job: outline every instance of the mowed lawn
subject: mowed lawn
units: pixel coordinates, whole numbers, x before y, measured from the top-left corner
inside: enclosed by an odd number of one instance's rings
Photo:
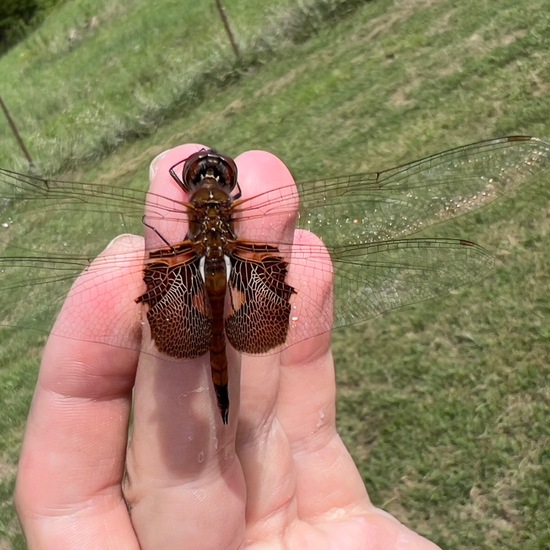
[[[550,2],[400,1],[320,1],[310,3],[225,1],[243,56],[236,62],[213,3],[157,2],[154,10],[143,0],[127,2],[67,1],[31,37],[0,60],[1,95],[11,109],[39,169],[76,180],[147,189],[148,163],[162,150],[186,142],[203,143],[234,156],[247,149],[266,149],[282,157],[298,180],[382,169],[462,144],[505,134],[531,134],[550,140],[550,116]],[[340,430],[361,471],[373,502],[447,549],[472,548],[550,548],[549,364],[550,348],[550,174],[546,173],[512,196],[457,221],[434,227],[420,235],[466,238],[483,245],[497,260],[493,273],[478,284],[452,292],[447,298],[411,306],[334,333]],[[45,337],[45,332],[0,330],[0,548],[26,548],[11,502],[20,445]],[[114,235],[103,230],[91,211],[87,217],[38,213],[31,228],[19,228],[15,244],[37,234],[36,246],[50,249],[81,241],[83,254],[97,254]],[[47,320],[64,289],[47,291],[19,289],[21,306],[3,310],[0,324],[17,325],[17,317],[33,306]],[[1,166],[21,170],[26,164],[5,124],[0,134]],[[0,251],[14,244],[4,230]],[[25,215],[13,204],[12,219]],[[140,232],[139,222],[128,229]]]

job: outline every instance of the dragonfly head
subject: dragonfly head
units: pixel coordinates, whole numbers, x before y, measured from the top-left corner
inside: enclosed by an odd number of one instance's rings
[[[205,179],[213,179],[227,194],[231,193],[237,184],[237,168],[235,163],[232,159],[217,152],[211,149],[203,149],[193,154],[183,161],[185,163],[183,169],[182,176],[180,179],[176,172],[176,168],[180,163],[171,168],[170,172],[178,184],[187,192],[192,192],[203,185]]]

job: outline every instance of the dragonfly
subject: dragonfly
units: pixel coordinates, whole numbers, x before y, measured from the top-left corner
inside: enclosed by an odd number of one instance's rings
[[[0,169],[0,327],[51,330],[51,322],[68,286],[80,273],[92,286],[97,275],[91,262],[97,231],[112,238],[127,229],[144,229],[155,238],[142,259],[129,266],[144,280],[142,293],[126,298],[128,308],[141,303],[157,353],[183,362],[209,353],[213,384],[222,421],[229,422],[227,343],[243,354],[269,354],[333,329],[367,320],[393,309],[434,298],[484,278],[495,265],[492,256],[482,247],[467,239],[418,236],[426,229],[481,208],[547,172],[550,167],[550,144],[533,136],[505,136],[455,148],[389,169],[282,185],[262,192],[241,188],[236,161],[211,149],[200,149],[169,167],[167,174],[178,198],[110,184],[60,181]],[[311,267],[328,253],[331,261],[330,274],[334,279],[333,307],[322,306],[305,293],[306,286],[328,275]],[[106,344],[130,347],[136,345],[105,328],[96,339]],[[41,221],[52,218],[58,237],[40,239]],[[321,241],[293,241],[294,226],[318,235]],[[177,224],[178,238],[170,238],[164,231],[166,221]],[[245,230],[251,224],[258,228],[251,234]],[[80,338],[73,330],[67,337]],[[116,255],[107,260],[117,265]],[[116,268],[109,276],[118,277]]]

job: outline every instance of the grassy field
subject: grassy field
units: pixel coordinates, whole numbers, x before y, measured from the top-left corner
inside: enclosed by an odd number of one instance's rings
[[[149,161],[162,150],[183,142],[205,143],[233,156],[246,149],[268,149],[284,159],[299,180],[385,168],[454,146],[499,135],[525,133],[550,138],[550,22],[546,16],[550,2],[415,0],[301,4],[298,11],[287,1],[251,3],[225,0],[244,58],[236,66],[213,4],[161,1],[152,9],[146,1],[116,2],[67,2],[31,38],[0,60],[1,94],[12,110],[38,166],[52,173],[70,169],[70,178],[145,189]],[[339,391],[339,424],[343,437],[359,465],[373,501],[445,548],[538,549],[550,547],[550,454],[550,365],[550,300],[550,177],[549,173],[518,194],[476,214],[432,230],[429,235],[463,237],[480,243],[498,259],[495,272],[479,284],[453,292],[447,299],[420,304],[334,334]],[[0,332],[0,548],[25,548],[11,503],[19,447],[45,335],[22,331],[17,334]],[[89,218],[65,216],[49,222],[47,213],[37,213],[32,230],[51,242],[51,249],[86,239],[83,254],[94,254],[111,239]],[[6,127],[0,135],[0,160],[3,167],[21,169],[25,164]],[[17,238],[28,238],[31,228],[23,227]],[[39,314],[48,317],[45,301]]]

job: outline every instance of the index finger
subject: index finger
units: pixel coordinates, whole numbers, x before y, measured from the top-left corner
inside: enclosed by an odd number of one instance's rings
[[[143,239],[128,235],[113,242],[75,282],[63,307],[45,349],[29,417],[19,464],[15,500],[20,520],[30,547],[48,547],[53,539],[61,547],[72,548],[76,539],[80,548],[138,547],[121,490],[132,390],[139,349],[139,310],[130,297],[138,294],[142,284],[137,266],[143,261]],[[122,342],[123,346],[99,343],[109,341],[108,332],[115,334],[115,341]]]

